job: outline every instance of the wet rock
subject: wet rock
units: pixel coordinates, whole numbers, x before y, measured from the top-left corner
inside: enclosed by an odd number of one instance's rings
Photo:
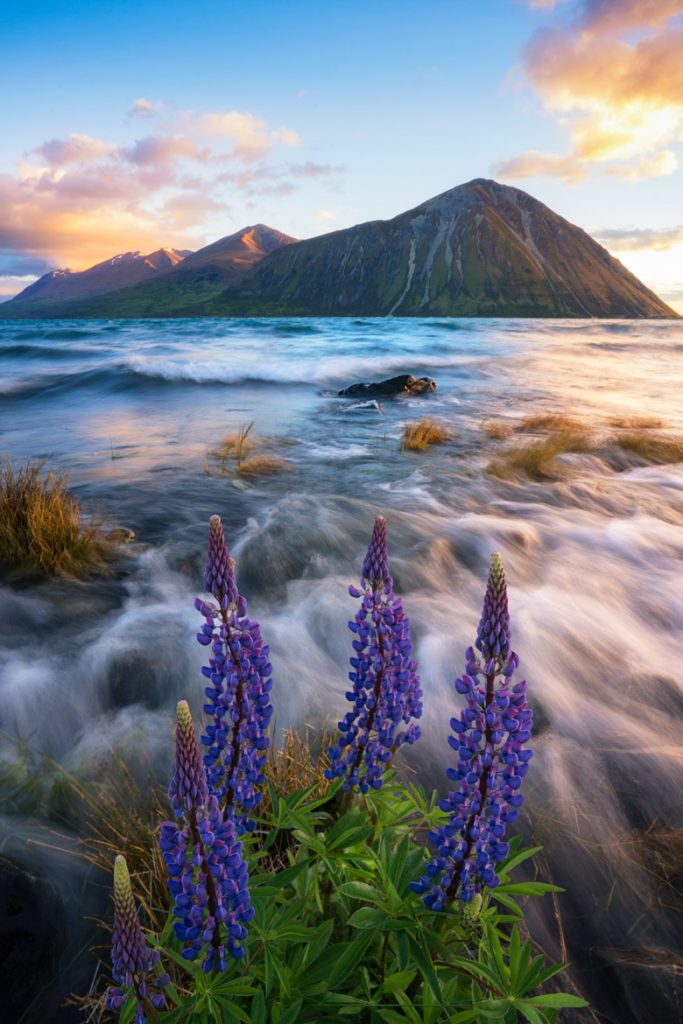
[[[50,1021],[58,1008],[60,996],[45,980],[55,976],[64,938],[64,909],[61,898],[50,883],[37,877],[9,858],[0,857],[0,991],[2,995],[2,1019],[9,1023],[20,1020]]]
[[[432,379],[425,377],[417,378],[412,375],[400,375],[380,382],[370,383],[360,383],[354,384],[338,392],[338,396],[343,397],[362,398],[389,397],[401,395],[413,395],[426,394],[436,390],[436,382]]]

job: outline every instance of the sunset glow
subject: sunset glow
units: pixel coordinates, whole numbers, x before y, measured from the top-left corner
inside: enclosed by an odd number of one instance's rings
[[[408,3],[378,3],[371,17],[359,2],[345,8],[344,17],[303,4],[293,8],[262,2],[263,28],[256,41],[244,16],[213,3],[202,6],[214,29],[201,50],[187,46],[177,3],[163,6],[168,29],[160,39],[156,32],[157,3],[148,4],[127,47],[125,73],[116,75],[103,54],[121,32],[106,4],[95,3],[81,22],[46,5],[40,12],[43,33],[33,33],[34,18],[17,6],[5,19],[4,94],[14,96],[0,144],[0,297],[9,297],[45,271],[59,266],[80,270],[120,252],[168,247],[196,248],[254,221],[265,221],[299,238],[380,216],[385,218],[473,176],[489,176],[520,185],[599,239],[674,308],[683,309],[682,245],[652,243],[681,224],[683,113],[683,3],[678,0],[494,0],[483,14],[436,0],[416,35]],[[60,86],[53,100],[38,93],[33,83],[53,70]],[[55,36],[78,51],[78,61],[57,60],[51,49]],[[348,45],[363,36],[351,78],[342,71]],[[477,93],[476,116],[469,97]]]

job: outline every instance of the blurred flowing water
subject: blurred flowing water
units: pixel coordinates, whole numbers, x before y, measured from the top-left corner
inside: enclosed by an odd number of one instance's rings
[[[193,598],[201,578],[208,516],[220,512],[238,562],[238,581],[273,648],[277,728],[335,719],[343,709],[352,603],[346,589],[359,570],[375,514],[387,515],[395,581],[412,621],[425,693],[423,740],[409,752],[411,764],[425,782],[446,788],[447,727],[459,701],[452,684],[475,633],[490,553],[499,550],[507,565],[514,640],[537,712],[536,753],[528,779],[525,830],[545,846],[536,871],[568,891],[531,910],[531,931],[550,955],[571,959],[573,982],[592,1000],[600,1020],[622,1023],[683,1021],[680,981],[683,837],[683,465],[641,466],[588,454],[569,456],[559,481],[501,481],[486,473],[486,464],[510,442],[490,440],[481,423],[492,419],[513,425],[529,414],[568,412],[602,437],[614,434],[611,417],[660,416],[670,433],[683,432],[683,324],[675,322],[319,319],[0,323],[0,451],[19,461],[34,457],[67,471],[83,503],[136,535],[113,579],[0,588],[0,748],[5,764],[39,750],[85,778],[106,772],[115,751],[138,773],[151,764],[165,778],[170,764],[172,708],[186,696],[199,714],[203,694]],[[2,854],[55,890],[70,968],[58,965],[63,990],[86,940],[76,923],[90,904],[81,866],[49,847],[68,848],[74,837],[17,803],[5,808]],[[253,419],[255,434],[286,439],[291,471],[253,480],[207,473],[208,452],[224,436]],[[335,397],[343,386],[401,373],[433,376],[439,389],[431,396],[365,404]],[[448,422],[457,435],[452,444],[418,455],[398,450],[403,426],[425,414]]]

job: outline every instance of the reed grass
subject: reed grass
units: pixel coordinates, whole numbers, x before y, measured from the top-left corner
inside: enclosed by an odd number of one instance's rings
[[[428,418],[424,418],[418,423],[409,423],[405,425],[401,446],[401,450],[418,451],[425,451],[433,445],[443,443],[450,439],[451,435],[443,426]]]
[[[488,464],[488,471],[491,475],[503,478],[518,476],[525,476],[534,480],[556,479],[558,475],[557,457],[563,454],[591,451],[590,442],[585,432],[563,430],[553,432],[541,440],[509,448]]]
[[[65,474],[46,471],[41,463],[32,462],[16,467],[9,461],[0,467],[0,573],[11,574],[23,573],[51,576],[79,577],[95,572],[104,572],[112,547],[111,541],[104,534],[101,524],[93,520],[86,520],[79,502],[69,491],[68,479]]]

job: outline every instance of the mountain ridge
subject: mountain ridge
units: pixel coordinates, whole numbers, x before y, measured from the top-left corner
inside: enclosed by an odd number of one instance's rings
[[[677,314],[588,234],[524,191],[479,177],[440,194],[388,220],[374,220],[299,242],[262,224],[253,225],[204,247],[152,280],[105,295],[54,305],[52,315],[82,317],[191,316],[386,316],[627,317],[677,318]],[[1,308],[12,316],[35,315],[35,305],[19,296]]]

